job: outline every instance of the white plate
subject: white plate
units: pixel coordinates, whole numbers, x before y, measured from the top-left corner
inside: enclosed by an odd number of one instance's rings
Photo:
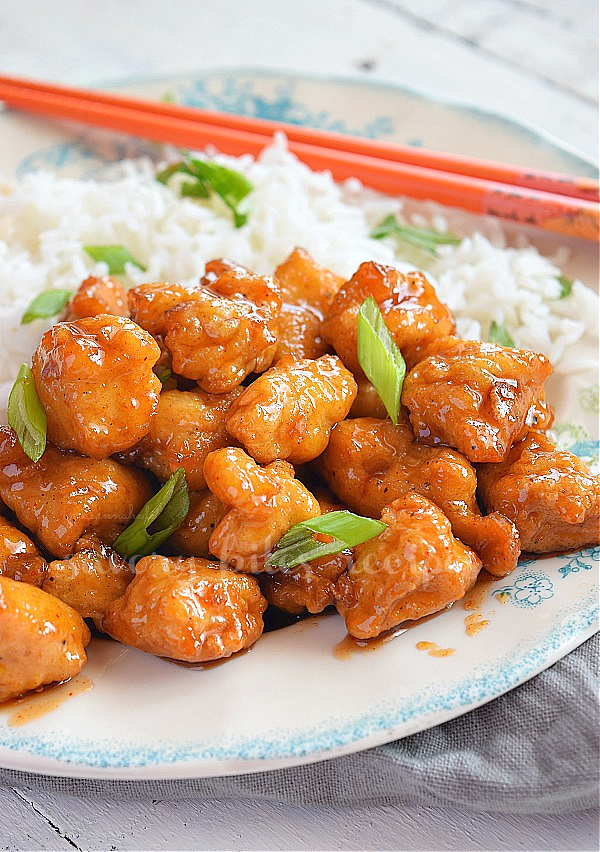
[[[342,619],[335,615],[312,618],[263,637],[250,652],[214,669],[193,672],[107,640],[93,640],[85,673],[94,687],[65,701],[56,710],[22,726],[8,726],[9,710],[0,714],[0,764],[9,768],[61,775],[121,779],[193,777],[251,772],[330,758],[396,739],[451,719],[508,691],[561,658],[595,632],[598,589],[596,571],[600,549],[522,563],[513,575],[482,590],[478,611],[487,626],[469,637],[464,619],[471,614],[461,604],[371,651],[354,653],[343,659],[333,653],[345,635]],[[594,167],[577,154],[536,133],[497,116],[455,105],[435,103],[414,93],[388,87],[232,71],[197,78],[127,84],[128,91],[154,97],[174,92],[179,99],[202,106],[246,113],[577,173],[595,174]],[[122,138],[73,130],[22,116],[3,114],[0,123],[4,142],[0,157],[0,173],[18,173],[43,165],[67,174],[90,174],[104,161],[135,153],[140,146]],[[563,440],[582,456],[597,459],[597,386],[566,385],[554,399]],[[596,287],[597,256],[589,245],[577,242],[569,270]],[[416,648],[421,641],[456,650],[452,655],[438,658]],[[553,238],[538,236],[542,250],[557,246]],[[43,704],[50,695],[31,700]]]

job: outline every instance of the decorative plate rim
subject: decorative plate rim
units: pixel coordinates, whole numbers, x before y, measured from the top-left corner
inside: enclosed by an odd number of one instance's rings
[[[442,683],[439,694],[414,693],[404,702],[390,698],[355,719],[353,729],[348,731],[348,720],[328,720],[308,731],[304,729],[287,742],[272,731],[268,737],[239,740],[220,748],[197,741],[186,743],[166,742],[153,748],[143,745],[133,749],[126,743],[104,739],[98,741],[68,738],[67,744],[54,734],[24,734],[0,725],[0,765],[6,768],[50,775],[105,779],[162,779],[239,775],[321,761],[391,742],[448,721],[497,698],[541,672],[589,639],[597,630],[597,587],[592,587],[585,598],[578,600],[572,620],[546,631],[543,641],[519,652],[518,645],[494,662],[508,662],[494,678],[484,672],[475,681],[472,672],[454,682],[451,689]],[[187,80],[204,80],[225,75],[316,82],[346,86],[362,86],[392,93],[399,92],[431,104],[468,112],[484,122],[500,122],[523,136],[564,153],[596,169],[596,164],[592,159],[540,129],[500,113],[392,83],[364,78],[337,77],[273,70],[233,67],[226,67],[168,76],[141,76],[98,83],[96,87],[121,88],[170,84]]]
[[[120,89],[132,86],[154,85],[188,79],[199,79],[229,74],[233,76],[256,76],[264,79],[268,77],[345,86],[359,85],[390,92],[400,92],[416,99],[462,111],[487,121],[494,121],[504,125],[521,134],[542,142],[546,146],[557,150],[581,161],[582,166],[592,167],[597,172],[600,167],[600,162],[573,145],[564,141],[532,122],[514,117],[505,112],[475,105],[461,99],[443,95],[437,95],[427,90],[387,80],[377,80],[359,76],[327,75],[281,69],[265,69],[242,66],[219,66],[214,68],[180,73],[167,76],[158,74],[149,76],[133,75],[104,80],[90,85],[91,89]]]

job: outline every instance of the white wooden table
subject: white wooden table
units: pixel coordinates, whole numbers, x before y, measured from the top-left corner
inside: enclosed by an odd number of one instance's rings
[[[84,84],[130,77],[172,75],[223,67],[267,68],[396,82],[441,97],[486,107],[536,125],[587,154],[598,156],[597,4],[594,0],[405,0],[151,0],[0,0],[0,72]],[[506,849],[581,850],[598,848],[597,811],[556,817],[524,817],[471,813],[420,807],[308,808],[234,801],[99,801],[46,793],[33,796],[20,789],[0,790],[0,850],[54,849],[402,849],[435,850]]]

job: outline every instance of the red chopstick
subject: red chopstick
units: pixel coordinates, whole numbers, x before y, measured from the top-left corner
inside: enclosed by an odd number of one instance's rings
[[[598,183],[590,179],[547,173],[534,173],[516,166],[491,163],[304,128],[251,118],[197,110],[192,108],[122,97],[110,94],[0,77],[0,100],[16,108],[57,118],[70,119],[158,141],[194,148],[213,145],[225,153],[238,156],[244,153],[256,154],[271,141],[273,132],[280,129],[288,136],[290,150],[313,169],[328,169],[337,181],[356,176],[366,185],[388,194],[402,194],[421,199],[426,198],[479,213],[487,213],[525,225],[532,225],[556,232],[596,240],[599,234],[598,204],[580,196],[598,198]],[[530,187],[534,179],[546,186],[560,187],[561,193]],[[457,172],[459,166],[471,170],[472,174]],[[403,162],[405,155],[412,158],[412,163]],[[502,180],[490,179],[489,175],[502,176]]]
[[[207,124],[271,136],[278,130],[283,130],[289,141],[301,142],[344,151],[443,171],[593,201],[600,201],[600,186],[597,180],[587,177],[577,177],[558,172],[547,171],[511,164],[501,163],[382,141],[355,137],[252,117],[221,113],[168,103],[158,102],[94,91],[0,76],[0,96],[6,85],[13,92],[17,89],[57,95],[67,94],[72,98],[109,105],[113,104],[174,118],[196,119]]]

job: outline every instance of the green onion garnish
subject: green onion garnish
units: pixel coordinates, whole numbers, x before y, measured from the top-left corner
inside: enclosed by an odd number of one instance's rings
[[[385,218],[371,231],[370,236],[375,239],[382,239],[390,236],[412,245],[432,255],[437,257],[437,246],[445,244],[456,245],[460,243],[462,238],[449,232],[440,232],[430,228],[404,225],[400,224],[392,214]]]
[[[493,320],[492,320],[489,328],[488,341],[504,347],[510,347],[514,348],[516,344],[509,332],[504,325]]]
[[[51,289],[41,293],[35,297],[23,315],[21,321],[22,324],[27,324],[36,319],[48,318],[57,315],[63,310],[70,300],[72,293],[70,290],[60,289]]]
[[[22,364],[10,393],[7,412],[9,424],[16,433],[20,444],[26,455],[35,463],[39,460],[45,451],[46,443],[46,414],[38,395],[31,370],[27,364]]]
[[[358,317],[358,361],[366,376],[373,385],[384,405],[393,423],[397,426],[402,386],[406,371],[406,366],[400,350],[392,338],[376,302],[373,297],[368,297],[362,304]]]
[[[146,267],[133,257],[127,248],[121,245],[106,245],[102,246],[84,245],[83,248],[92,259],[98,262],[105,262],[108,267],[108,273],[117,275],[125,273],[125,264],[129,263],[137,267],[142,271],[146,271]]]
[[[163,386],[168,380],[172,374],[171,370],[167,368],[163,368],[162,371],[156,373],[157,377]]]
[[[247,197],[253,188],[252,183],[242,174],[210,161],[205,161],[186,156],[183,160],[171,165],[157,174],[157,180],[166,185],[175,174],[182,174],[191,179],[181,183],[179,190],[182,196],[202,198],[209,198],[212,193],[220,197],[233,214],[235,227],[241,227],[247,220],[248,209],[247,204]]]
[[[125,560],[135,556],[146,556],[155,551],[181,524],[189,511],[189,494],[184,467],[177,470],[157,493],[144,505],[135,519],[119,536],[112,546]]]
[[[292,527],[277,543],[276,548],[267,561],[267,565],[285,571],[322,556],[337,553],[345,549],[350,548],[369,540],[381,533],[387,527],[383,522],[356,515],[348,511],[340,510],[301,522]],[[333,541],[322,542],[315,539],[315,533],[333,537]]]
[[[567,297],[571,294],[574,282],[573,280],[563,275],[559,275],[557,279],[560,285],[559,299],[563,299]]]

